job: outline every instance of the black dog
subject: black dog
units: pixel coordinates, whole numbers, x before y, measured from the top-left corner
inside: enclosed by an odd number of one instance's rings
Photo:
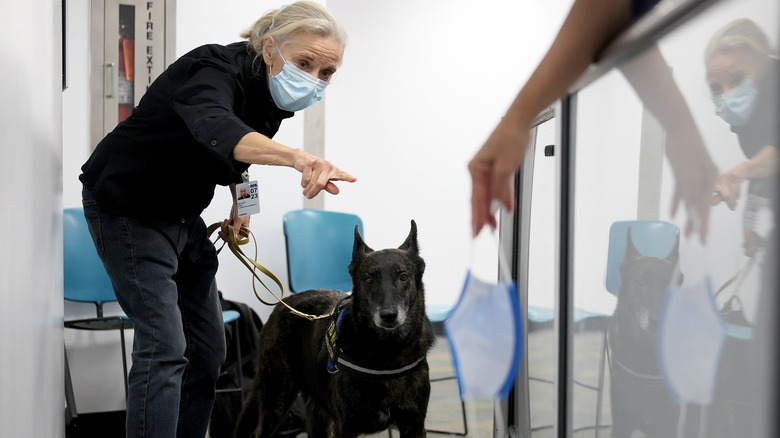
[[[328,437],[347,438],[379,432],[395,424],[402,438],[422,437],[426,435],[424,425],[430,393],[429,371],[426,356],[434,341],[431,325],[425,313],[424,292],[422,278],[425,265],[418,251],[416,224],[412,221],[410,234],[400,248],[375,251],[365,245],[356,228],[352,260],[348,268],[354,285],[351,295],[331,290],[313,290],[295,294],[283,300],[290,306],[305,314],[320,315],[335,311],[331,318],[312,321],[293,314],[287,307],[278,304],[260,333],[260,363],[253,390],[246,399],[236,427],[235,437],[272,437],[300,391],[307,403],[307,433],[310,438]]]
[[[634,246],[629,228],[627,235],[627,243],[623,261],[620,267],[621,280],[615,312],[609,323],[608,340],[610,358],[611,398],[613,424],[612,433],[613,438],[630,438],[634,430],[640,430],[648,437],[668,438],[675,436],[679,409],[668,393],[661,376],[656,353],[656,333],[666,290],[673,283],[679,285],[682,281],[682,275],[677,268],[679,256],[679,236],[669,256],[665,258],[642,256]]]

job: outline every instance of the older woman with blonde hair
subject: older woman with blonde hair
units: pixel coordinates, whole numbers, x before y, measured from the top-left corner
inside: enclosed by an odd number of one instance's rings
[[[713,205],[725,202],[733,211],[741,194],[741,186],[744,181],[749,181],[744,218],[744,243],[746,255],[753,256],[766,238],[769,224],[775,221],[767,217],[772,215],[771,200],[778,157],[776,141],[777,122],[774,118],[778,112],[777,103],[779,62],[766,34],[756,23],[748,19],[738,19],[719,29],[711,39],[705,51],[706,80],[710,88],[717,115],[730,125],[732,131],[737,134],[738,141],[747,159],[720,175],[716,184],[713,199]]]
[[[136,326],[127,404],[126,437],[205,437],[215,394],[215,383],[226,353],[224,332],[215,279],[218,264],[216,253],[200,214],[210,204],[216,185],[230,186],[234,205],[219,234],[227,241],[229,224],[236,232],[249,224],[249,216],[239,211],[235,186],[247,182],[249,164],[288,166],[302,173],[303,195],[311,199],[323,190],[334,195],[340,191],[333,181],[355,181],[354,177],[319,157],[271,140],[283,120],[320,100],[324,90],[341,63],[347,36],[340,22],[327,9],[316,3],[301,1],[267,13],[242,35],[248,40],[223,46],[214,44],[196,48],[177,60],[153,82],[132,114],[101,141],[82,169],[84,211],[97,249],[115,289],[119,304]],[[176,198],[167,197],[168,187],[186,187]],[[185,182],[180,181],[182,173],[189,175]]]

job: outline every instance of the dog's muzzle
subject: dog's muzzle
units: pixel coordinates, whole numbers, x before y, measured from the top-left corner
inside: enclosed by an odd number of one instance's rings
[[[382,309],[374,312],[373,317],[374,324],[381,329],[390,330],[397,328],[405,323],[407,315],[407,311],[400,306],[390,308]]]

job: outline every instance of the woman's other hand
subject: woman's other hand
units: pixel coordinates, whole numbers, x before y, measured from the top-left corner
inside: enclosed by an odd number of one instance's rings
[[[233,226],[233,231],[236,242],[241,239],[240,233],[241,227],[249,228],[249,226],[251,215],[247,215],[242,217],[238,217],[238,208],[236,203],[234,202],[230,212],[230,219],[225,219],[222,223],[221,228],[218,234],[225,242],[229,242],[230,239],[228,226]]]

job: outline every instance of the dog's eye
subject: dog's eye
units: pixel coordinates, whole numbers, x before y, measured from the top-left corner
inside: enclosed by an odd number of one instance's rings
[[[405,273],[404,273],[399,276],[400,280],[404,282],[408,280],[408,275]]]
[[[374,283],[374,278],[371,276],[367,276],[365,279],[366,284],[370,284],[369,285]]]

